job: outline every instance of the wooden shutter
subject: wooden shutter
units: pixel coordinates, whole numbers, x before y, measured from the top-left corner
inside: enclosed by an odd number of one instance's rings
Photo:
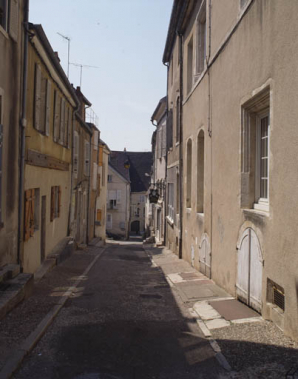
[[[90,145],[88,141],[85,141],[85,156],[84,169],[84,173],[87,177],[89,174],[89,170],[90,154]]]
[[[99,149],[99,159],[98,157],[99,162],[99,166],[102,166],[103,164],[103,146],[100,146]]]
[[[59,118],[60,106],[59,95],[57,91],[55,91],[54,108],[54,120],[53,137],[54,141],[57,142],[59,137]]]
[[[2,166],[2,159],[3,141],[3,126],[4,125],[0,124],[0,223],[2,220],[2,173],[3,171]],[[1,116],[1,102],[0,104],[0,118]]]
[[[78,172],[78,168],[79,150],[79,136],[77,132],[75,132],[74,137],[74,155],[73,167],[74,177],[77,178]]]
[[[25,191],[25,220],[24,241],[28,241],[31,236],[33,236],[34,232],[34,189],[30,189]]]
[[[120,204],[121,202],[121,190],[117,190],[117,204]]]
[[[46,98],[46,108],[45,125],[45,133],[48,137],[49,136],[50,122],[50,110],[51,92],[51,84],[50,80],[47,80],[47,84],[46,89],[47,87]]]
[[[38,130],[40,130],[40,123],[41,103],[41,71],[40,66],[41,65],[37,64],[35,66],[35,95],[34,114],[34,127]]]
[[[64,145],[65,143],[65,139],[64,141],[65,135],[65,99],[63,98],[61,98],[60,109],[60,129],[59,138],[59,142]]]
[[[68,120],[67,131],[66,144],[67,148],[70,148],[71,140],[72,124],[72,114],[70,106],[68,109]]]
[[[98,171],[97,164],[95,163],[93,163],[93,179],[92,177],[93,190],[96,191],[97,187],[97,175]]]
[[[61,201],[61,186],[59,186],[58,189],[58,206],[57,213],[57,217],[60,217]]]
[[[68,108],[67,103],[65,103],[65,111],[64,124],[65,122],[64,131],[63,142],[64,146],[67,146],[68,144],[67,139],[68,141],[68,124],[69,110],[69,106]]]
[[[50,217],[50,221],[53,221],[55,213],[55,187],[53,187],[55,186],[51,187],[51,208]]]
[[[9,33],[12,39],[16,42],[17,42],[18,38],[19,16],[18,18],[18,0],[10,0],[9,22]]]
[[[102,175],[98,174],[98,195],[100,195],[101,187],[101,176]]]
[[[167,149],[171,148],[173,145],[173,113],[172,109],[171,109],[168,114],[167,123]]]
[[[103,210],[99,209],[97,211],[97,216],[96,220],[99,221],[101,221],[102,217],[102,211]]]

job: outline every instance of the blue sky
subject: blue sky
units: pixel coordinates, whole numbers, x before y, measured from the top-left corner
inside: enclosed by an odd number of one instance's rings
[[[67,72],[67,42],[56,33],[58,32],[71,38],[70,53],[70,62],[99,67],[97,68],[83,68],[82,83],[82,91],[91,103],[99,119],[98,126],[101,131],[101,137],[113,151],[126,149],[132,151],[151,151],[151,138],[154,128],[150,121],[151,116],[158,102],[166,93],[166,68],[162,63],[162,58],[173,0],[84,0],[30,0],[30,21],[42,25],[54,50],[58,51],[63,69]],[[76,86],[80,85],[80,68],[70,65],[70,82]]]

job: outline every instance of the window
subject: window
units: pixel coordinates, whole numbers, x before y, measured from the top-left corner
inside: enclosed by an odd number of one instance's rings
[[[112,216],[111,214],[107,214],[107,226],[106,224],[107,229],[112,229]]]
[[[65,98],[61,97],[61,96],[56,89],[54,92],[54,113],[53,111],[54,116],[53,125],[54,125],[53,130],[53,137],[54,141],[68,148],[70,147],[70,138],[72,118],[72,114],[71,109],[67,102],[66,102]]]
[[[196,46],[196,78],[198,78],[204,70],[205,66],[206,56],[206,1],[204,0],[201,5],[197,19],[196,24],[196,39],[197,37]]]
[[[144,195],[140,195],[140,203],[144,203],[145,201],[145,196]]]
[[[74,144],[73,148],[74,152],[73,157],[73,166],[74,178],[76,178],[78,177],[78,173],[79,151],[79,136],[77,131],[75,131],[74,134]]]
[[[85,157],[84,162],[84,174],[85,176],[89,176],[90,164],[90,144],[89,142],[85,140],[85,144],[84,157]]]
[[[3,154],[3,115],[2,111],[3,107],[3,98],[0,93],[0,228],[2,223],[3,218],[2,207],[2,182],[3,162],[2,156]]]
[[[204,213],[204,132],[205,131],[201,130],[198,136],[197,143],[197,212],[200,213]]]
[[[39,64],[35,64],[35,81],[34,104],[34,125],[35,129],[44,134],[48,136],[49,135],[50,109],[51,84],[51,83],[46,77],[42,75],[41,68]]]
[[[173,146],[173,109],[170,109],[168,113],[167,122],[167,148],[168,150],[172,148]]]
[[[110,190],[108,194],[108,208],[111,209],[117,209],[117,202],[118,204],[121,200],[121,190],[119,191],[114,190]],[[117,201],[118,197],[120,199]],[[120,195],[119,193],[120,191]]]
[[[263,211],[269,211],[269,175],[270,129],[270,114],[269,99],[270,101],[269,88],[254,97],[243,106],[242,111],[241,161],[241,208],[252,208]]]
[[[25,191],[25,211],[24,218],[25,222],[24,229],[24,240],[28,242],[29,238],[33,236],[35,231],[39,229],[39,224],[40,204],[39,189],[30,189]]]
[[[180,139],[180,97],[178,97],[176,103],[176,143],[178,143]]]
[[[4,30],[7,30],[8,28],[8,0],[0,0],[0,24]]]
[[[108,175],[108,182],[112,182],[112,175]]]
[[[186,206],[187,208],[191,208],[191,201],[192,181],[192,141],[190,138],[187,143],[187,181],[186,186],[187,184],[186,199]]]
[[[188,94],[191,90],[193,85],[193,38],[192,36],[187,46],[187,92]]]
[[[59,186],[55,186],[51,187],[51,208],[50,221],[52,221],[56,218],[60,217],[61,198],[61,187]]]
[[[168,186],[168,216],[171,221],[174,222],[174,185],[173,183],[169,183]]]

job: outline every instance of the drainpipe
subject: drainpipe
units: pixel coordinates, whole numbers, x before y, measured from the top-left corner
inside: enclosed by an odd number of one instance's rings
[[[18,221],[18,238],[17,259],[17,263],[20,264],[22,270],[21,252],[22,244],[22,233],[23,217],[24,195],[24,181],[25,159],[25,141],[26,119],[26,109],[27,99],[26,95],[27,87],[28,60],[28,30],[29,8],[29,0],[26,0],[24,6],[24,19],[23,23],[24,35],[23,65],[22,96],[21,114],[20,125],[20,159],[19,163],[20,167],[19,186],[19,198]]]
[[[91,182],[90,177],[91,179],[91,154],[93,130],[92,133],[90,136],[90,140],[89,159],[89,170],[88,181],[88,185],[87,204],[87,211],[86,230],[86,243],[88,246],[89,240],[89,214],[90,200]]]
[[[168,148],[167,150],[168,142],[168,135],[167,130],[168,132],[168,128],[167,126],[166,135],[166,147],[165,166],[165,174],[164,187],[165,185],[164,192],[164,246],[166,246],[167,232],[167,220],[166,222],[167,214],[167,173],[168,153]],[[168,63],[164,63],[164,64],[167,68],[167,90],[166,115],[168,121],[168,92],[169,72],[169,65]]]
[[[182,41],[183,43],[183,37],[182,33],[178,32],[179,40],[180,64],[180,99],[179,103],[180,111],[180,122],[179,139],[180,137],[179,146],[179,188],[180,192],[179,215],[179,222],[180,226],[179,235],[179,258],[182,259],[183,243],[183,116],[182,118],[183,109],[182,105],[183,99],[183,46]]]
[[[210,253],[209,251],[210,257],[210,279],[212,276],[212,264],[213,230],[213,185],[212,181],[213,177],[213,161],[212,126],[212,118],[211,120],[212,112],[212,108],[211,87],[210,64],[209,65],[211,54],[211,0],[209,0],[209,26],[208,28],[209,32],[209,36],[208,57],[206,57],[207,70],[208,76],[208,134],[210,138],[210,142],[211,144],[210,148],[211,152],[210,162],[211,168],[211,177],[210,181],[211,191],[211,201],[210,208],[211,206],[210,219],[211,224],[210,227]]]

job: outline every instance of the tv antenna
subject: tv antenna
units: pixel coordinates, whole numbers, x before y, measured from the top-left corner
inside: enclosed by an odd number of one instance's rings
[[[70,43],[71,39],[68,37],[58,32],[56,33],[61,36],[63,39],[67,40],[68,44],[68,61],[67,76],[69,79],[69,70],[70,60],[69,62],[70,56]]]
[[[80,67],[80,88],[82,88],[82,75],[83,67],[86,68],[100,68],[97,66],[85,65],[77,63],[71,63],[69,64],[73,65],[77,67]]]

